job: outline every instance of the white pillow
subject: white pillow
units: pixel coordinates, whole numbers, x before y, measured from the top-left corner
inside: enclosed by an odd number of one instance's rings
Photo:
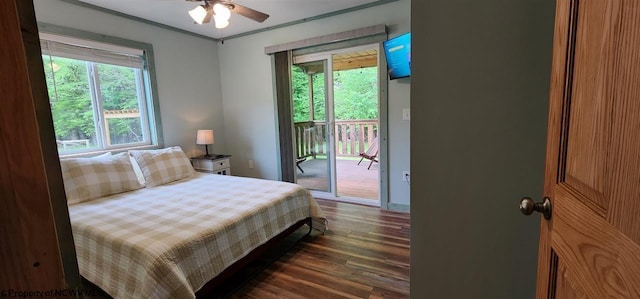
[[[137,178],[141,185],[145,185],[145,181],[144,176],[140,167],[134,157],[130,154],[128,154],[129,157],[133,167],[135,173]]]
[[[145,185],[148,187],[156,186],[183,179],[195,176],[195,171],[186,155],[179,146],[175,146],[157,150],[130,150],[129,152],[138,164],[144,177]]]
[[[105,157],[112,156],[112,153],[110,152],[106,152],[99,155],[91,157],[93,158]]]
[[[106,155],[90,158],[70,158],[60,160],[62,173],[68,204],[71,205],[114,194],[125,192],[142,188],[144,186],[138,182],[130,160],[126,153],[122,153],[115,155]]]
[[[68,157],[70,156],[64,156],[60,157],[60,160],[72,159],[79,158],[96,158],[112,156],[112,153],[110,152],[106,152],[101,154],[93,156],[84,156],[86,155],[79,156],[74,156]]]

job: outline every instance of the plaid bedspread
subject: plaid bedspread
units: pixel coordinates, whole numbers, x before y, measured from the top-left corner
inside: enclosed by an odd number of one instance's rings
[[[273,181],[199,173],[195,178],[152,188],[146,188],[70,206],[69,211],[80,271],[83,276],[115,298],[194,298],[194,292],[234,262],[296,222],[310,216],[314,219],[313,227],[324,232],[326,220],[316,202],[306,189],[294,184]]]

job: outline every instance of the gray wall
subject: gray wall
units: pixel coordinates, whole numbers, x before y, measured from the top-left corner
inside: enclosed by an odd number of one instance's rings
[[[275,123],[275,113],[272,71],[270,57],[264,54],[264,47],[380,24],[387,24],[390,37],[410,31],[410,0],[401,0],[396,2],[319,20],[226,41],[219,46],[219,55],[226,130],[228,154],[232,154],[233,173],[238,175],[271,179],[278,179],[278,168],[277,133]],[[409,184],[402,182],[402,170],[409,170],[409,122],[402,120],[402,108],[409,108],[409,98],[410,80],[394,80],[389,83],[389,148],[390,202],[409,205]],[[249,169],[247,160],[254,160],[255,168]]]
[[[411,189],[412,234],[411,255],[411,298],[534,298],[539,217],[523,217],[518,210],[519,199],[526,194],[538,199],[542,193],[543,170],[553,25],[554,1],[524,0],[517,1],[503,0],[425,0],[412,2],[413,71],[411,91],[412,131],[411,144],[411,163],[413,183]]]
[[[232,172],[237,175],[271,179],[278,179],[278,157],[270,57],[264,54],[264,47],[378,24],[387,24],[390,37],[410,31],[410,0],[403,0],[359,11],[226,41],[221,44],[56,0],[34,0],[38,21],[152,44],[154,49],[165,145],[180,145],[191,156],[201,154],[203,147],[195,145],[195,133],[197,129],[211,128],[216,132],[213,151],[232,154]],[[410,141],[409,122],[402,120],[402,109],[409,107],[410,79],[390,81],[388,88],[389,100],[389,187],[391,203],[409,205],[409,185],[402,181],[401,171],[410,169],[409,145]],[[255,169],[248,169],[248,159],[254,160]]]
[[[214,151],[224,151],[225,144],[224,123],[216,42],[183,34],[108,14],[87,8],[55,0],[34,0],[36,15],[38,21],[152,44],[154,51],[164,142],[166,146],[179,145],[191,156],[201,154],[204,149],[194,143],[197,129],[213,129],[215,133]]]

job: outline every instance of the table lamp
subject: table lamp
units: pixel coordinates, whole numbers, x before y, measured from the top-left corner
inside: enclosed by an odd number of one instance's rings
[[[205,145],[205,150],[206,152],[205,157],[210,157],[210,155],[208,151],[208,145],[213,145],[214,143],[214,135],[213,130],[198,130],[197,133],[197,138],[196,143],[199,145]]]

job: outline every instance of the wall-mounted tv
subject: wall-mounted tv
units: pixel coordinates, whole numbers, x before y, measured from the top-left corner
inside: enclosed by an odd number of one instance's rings
[[[411,33],[406,33],[401,35],[400,35],[383,42],[383,47],[384,49],[389,77],[392,80],[405,77],[409,77],[411,73]]]

